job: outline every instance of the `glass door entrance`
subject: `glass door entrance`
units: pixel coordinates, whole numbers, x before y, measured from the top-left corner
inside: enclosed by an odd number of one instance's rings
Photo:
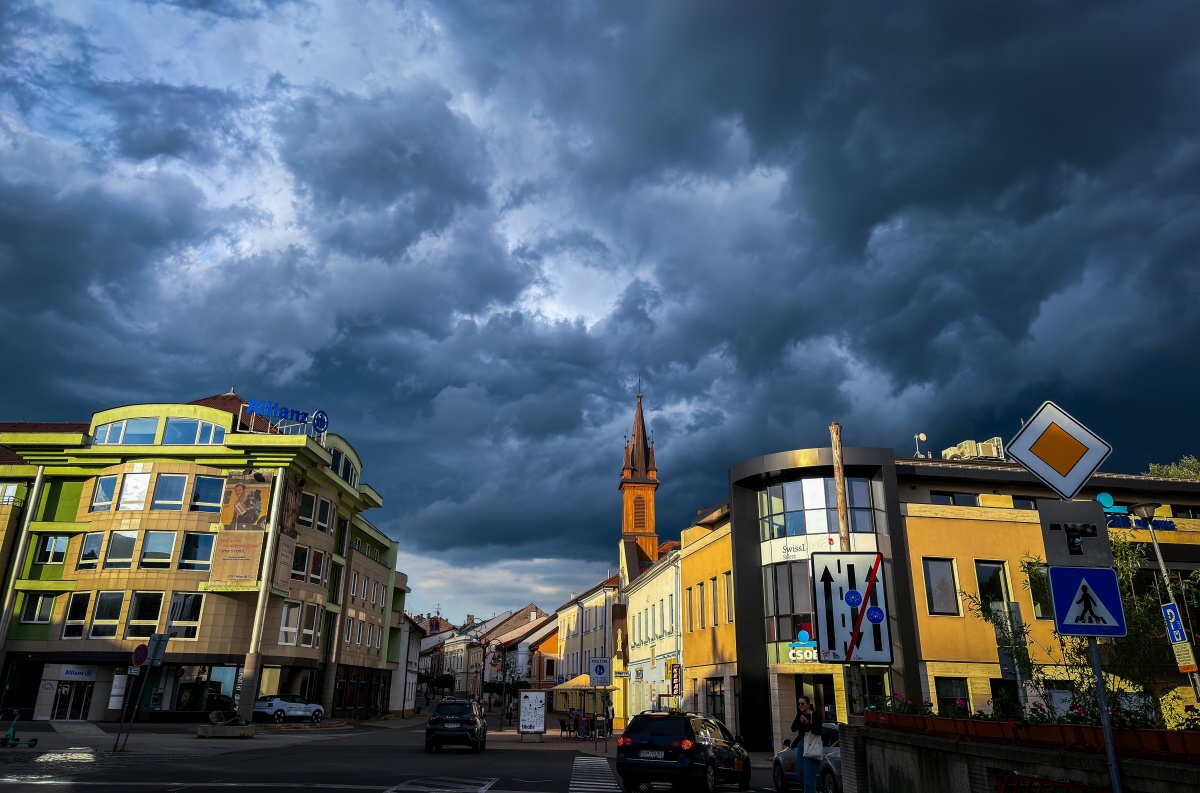
[[[72,681],[59,681],[50,717],[55,720],[86,720],[92,697],[94,682]]]

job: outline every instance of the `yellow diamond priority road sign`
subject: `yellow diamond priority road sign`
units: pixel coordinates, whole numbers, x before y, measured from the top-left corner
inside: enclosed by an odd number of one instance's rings
[[[1072,500],[1111,452],[1111,446],[1055,404],[1047,401],[1009,442],[1007,450],[1009,455],[1065,499]]]

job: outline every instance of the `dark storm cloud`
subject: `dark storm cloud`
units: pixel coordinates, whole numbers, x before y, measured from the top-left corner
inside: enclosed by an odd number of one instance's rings
[[[194,86],[176,86],[159,83],[106,83],[96,87],[95,92],[109,107],[116,124],[111,139],[120,155],[134,159],[148,159],[158,156],[167,156],[190,160],[201,165],[211,164],[220,157],[246,154],[257,145],[247,138],[236,119],[243,100],[232,92]]]
[[[294,393],[325,407],[367,462],[364,476],[388,502],[377,521],[415,553],[480,564],[533,556],[609,560],[617,537],[619,460],[641,374],[661,472],[659,527],[668,536],[722,495],[727,467],[757,454],[828,443],[828,422],[843,421],[848,444],[909,446],[913,433],[926,432],[935,451],[967,438],[1008,437],[1043,398],[1057,399],[1117,446],[1112,468],[1129,471],[1200,448],[1187,397],[1200,386],[1191,346],[1200,335],[1200,147],[1195,90],[1200,74],[1200,8],[1191,3],[916,2],[860,9],[837,3],[735,4],[718,2],[362,3],[331,12],[305,3],[302,26],[272,3],[226,1],[137,7],[133,17],[180,45],[167,57],[142,40],[118,61],[91,39],[106,21],[66,24],[47,5],[1,7],[0,277],[21,291],[0,297],[5,319],[37,331],[40,355],[18,357],[28,390],[77,413],[141,398],[187,399],[237,383],[241,393]],[[2,396],[11,418],[74,418],[33,414],[29,396]],[[1153,397],[1141,396],[1130,374],[1161,384]]]
[[[291,102],[281,113],[277,128],[283,139],[279,153],[298,181],[312,193],[316,218],[321,218],[330,243],[347,251],[385,257],[401,253],[422,233],[437,233],[447,226],[462,208],[486,204],[487,163],[481,139],[469,122],[447,108],[448,92],[427,83],[403,92],[389,91],[368,97],[324,90]]]
[[[284,7],[306,5],[305,0],[145,0],[148,4],[170,6],[181,10],[237,20],[248,20],[257,19],[270,11]]]

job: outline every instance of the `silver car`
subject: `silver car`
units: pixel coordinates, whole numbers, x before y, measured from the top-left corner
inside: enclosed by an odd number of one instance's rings
[[[324,716],[324,709],[320,704],[312,703],[297,695],[277,695],[260,696],[254,703],[254,716],[268,718],[277,723],[281,723],[290,718],[300,718],[316,723],[321,721]]]
[[[842,783],[840,749],[838,745],[838,723],[822,723],[822,739],[825,747],[821,764],[817,778],[817,790],[823,793],[841,793]],[[772,766],[772,777],[776,793],[787,793],[792,790],[802,791],[802,786],[797,780],[796,755],[800,742],[793,746],[789,740],[785,740],[783,749],[775,755]]]

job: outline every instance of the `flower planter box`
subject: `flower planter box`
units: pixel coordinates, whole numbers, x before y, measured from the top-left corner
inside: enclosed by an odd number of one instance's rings
[[[1023,731],[1025,737],[1029,740],[1049,744],[1059,745],[1067,743],[1062,726],[1058,724],[1029,724]]]
[[[960,734],[959,719],[943,717],[930,717],[931,728],[936,733],[940,735],[956,735]]]
[[[982,738],[995,739],[1002,739],[1006,737],[1005,732],[1006,725],[1000,722],[985,720],[972,720],[972,735]],[[1010,733],[1008,737],[1011,737],[1011,730]]]

